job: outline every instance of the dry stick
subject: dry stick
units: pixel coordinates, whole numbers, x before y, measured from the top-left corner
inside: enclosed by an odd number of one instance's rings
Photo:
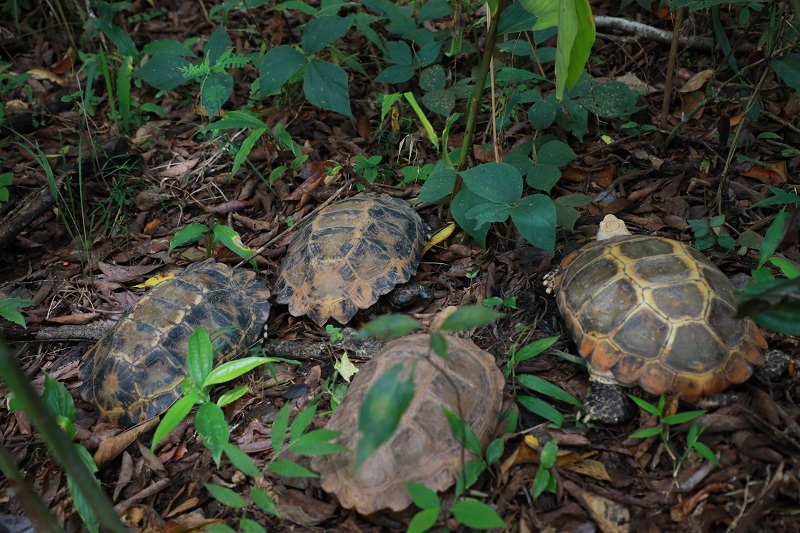
[[[490,84],[491,104],[492,112],[491,119],[492,135],[494,150],[495,162],[501,162],[498,145],[496,113],[497,106],[496,99],[496,89],[494,69],[494,64],[493,53],[492,55],[489,70],[491,82]],[[487,13],[487,23],[491,24],[491,11],[488,1],[485,5]]]
[[[234,266],[234,268],[239,268],[250,259],[257,256],[271,245],[280,240],[291,231],[295,230],[295,226],[291,226],[267,242],[252,253],[248,259],[244,259]],[[309,213],[306,218],[324,208],[328,205],[335,199],[350,185],[350,181],[347,181],[329,198]]]
[[[668,61],[664,92],[664,97],[659,126],[662,130],[666,128],[669,114],[673,82],[677,59],[677,54],[679,43],[680,32],[684,15],[685,8],[679,8],[676,14],[673,34]]]
[[[161,479],[133,496],[114,506],[114,509],[120,516],[134,504],[163,490],[171,483],[169,479]]]

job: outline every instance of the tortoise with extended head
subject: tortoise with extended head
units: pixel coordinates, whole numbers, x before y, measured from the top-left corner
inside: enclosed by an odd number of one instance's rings
[[[166,410],[179,396],[178,386],[187,375],[187,349],[189,337],[198,326],[203,326],[215,342],[217,353],[216,362],[226,360],[242,352],[259,339],[265,327],[270,308],[268,300],[270,293],[266,286],[254,278],[254,272],[232,269],[225,265],[209,260],[189,266],[181,273],[158,284],[129,308],[115,326],[86,353],[80,368],[80,376],[83,381],[82,397],[94,403],[102,418],[124,426],[129,426],[156,416]]]
[[[680,242],[656,236],[631,235],[620,220],[607,215],[596,241],[565,257],[553,281],[559,309],[573,335],[580,355],[586,360],[592,379],[589,396],[584,404],[584,418],[617,424],[633,413],[625,395],[615,385],[638,386],[652,395],[676,395],[687,402],[695,402],[749,379],[755,368],[764,364],[765,339],[754,322],[736,317],[733,285],[719,269],[698,251]]]
[[[416,212],[401,200],[381,195],[361,195],[334,203],[321,210],[296,233],[290,242],[279,278],[275,288],[277,303],[288,304],[289,312],[294,316],[307,315],[321,327],[330,317],[341,323],[347,323],[358,310],[370,307],[383,295],[390,292],[398,284],[408,281],[416,272],[425,242],[426,226]]]
[[[443,491],[453,485],[461,469],[462,447],[453,435],[442,407],[461,414],[466,424],[473,429],[484,448],[491,440],[500,420],[504,379],[493,356],[470,341],[448,336],[448,359],[437,358],[430,349],[431,335],[417,334],[397,339],[389,343],[357,373],[344,398],[327,424],[327,428],[343,433],[335,442],[352,450],[331,455],[315,457],[310,465],[320,474],[323,490],[336,495],[341,505],[367,515],[382,509],[401,511],[412,503],[406,487],[406,482],[418,482],[436,491]],[[398,364],[403,366],[397,379],[404,380],[413,372],[415,395],[393,435],[368,458],[358,471],[354,471],[356,445],[359,438],[358,419],[364,398],[379,378]],[[467,451],[467,461],[475,458]]]

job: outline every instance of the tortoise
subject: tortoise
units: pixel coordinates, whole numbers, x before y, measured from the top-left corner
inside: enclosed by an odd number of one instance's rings
[[[631,235],[621,220],[609,215],[604,220],[597,240],[565,257],[553,280],[559,309],[590,372],[590,390],[583,408],[583,419],[619,424],[635,412],[617,385],[638,386],[649,394],[677,396],[691,404],[721,392],[730,385],[745,382],[765,361],[766,341],[756,324],[749,319],[737,319],[733,284],[717,267],[698,251],[678,241],[651,235]],[[778,363],[772,375],[782,373]]]
[[[368,195],[364,194],[333,203],[320,211],[294,235],[289,245],[281,272],[275,288],[277,303],[288,304],[289,312],[294,316],[306,315],[321,327],[330,317],[343,324],[353,318],[357,310],[369,307],[398,284],[406,282],[415,274],[422,254],[425,241],[426,227],[417,213],[403,201],[383,195]]]
[[[191,265],[179,274],[157,285],[126,310],[121,319],[85,354],[80,367],[80,377],[83,381],[81,394],[85,400],[93,402],[101,417],[113,423],[127,427],[162,414],[179,396],[178,386],[187,375],[187,350],[189,337],[198,326],[203,326],[215,341],[216,361],[225,361],[243,351],[258,340],[265,328],[270,308],[268,288],[256,279],[253,272],[234,269],[210,259]]]
[[[344,398],[328,422],[327,428],[341,433],[335,442],[353,451],[312,458],[311,468],[320,474],[323,490],[336,495],[341,505],[367,516],[381,509],[400,511],[412,504],[406,486],[407,481],[422,483],[436,491],[443,491],[453,485],[461,468],[462,454],[461,446],[453,435],[442,407],[461,414],[464,420],[475,432],[484,448],[497,430],[502,408],[504,379],[492,355],[465,339],[448,337],[448,359],[438,359],[430,350],[430,334],[416,334],[391,341],[357,373]],[[358,471],[354,471],[356,445],[358,438],[358,418],[364,397],[383,374],[398,364],[403,366],[398,379],[405,380],[413,372],[415,395],[393,435],[368,458]],[[467,460],[475,458],[467,452]],[[433,357],[436,367],[429,362]]]

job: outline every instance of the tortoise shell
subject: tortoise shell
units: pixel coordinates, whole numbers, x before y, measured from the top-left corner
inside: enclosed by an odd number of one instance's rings
[[[558,307],[574,337],[579,352],[595,375],[610,378],[624,385],[638,385],[652,395],[678,395],[691,402],[722,391],[731,384],[742,383],[750,377],[754,368],[765,362],[761,351],[767,347],[763,336],[752,320],[736,318],[734,287],[725,275],[701,253],[683,243],[655,236],[627,236],[598,241],[584,247],[565,258],[555,280]]]
[[[84,356],[80,370],[83,398],[94,403],[101,417],[119,425],[130,426],[161,414],[180,396],[178,386],[187,375],[187,350],[189,337],[198,326],[203,326],[214,341],[217,362],[230,359],[257,341],[265,327],[270,307],[268,300],[270,292],[250,271],[236,270],[211,260],[190,265],[181,273],[155,286],[130,307],[114,327],[103,336]]]
[[[416,272],[425,242],[425,225],[417,213],[402,201],[386,196],[362,195],[334,203],[321,210],[295,234],[289,245],[282,270],[275,288],[277,303],[288,304],[289,312],[294,316],[307,315],[321,327],[330,317],[341,323],[347,323],[359,309],[364,309],[374,304],[380,296],[389,292],[398,284],[408,281]]]
[[[502,408],[504,379],[493,356],[470,341],[448,336],[448,360],[437,358],[430,349],[430,334],[417,334],[397,339],[389,343],[357,373],[342,401],[327,424],[328,428],[342,433],[335,442],[353,451],[314,458],[310,466],[320,474],[323,490],[336,495],[341,505],[367,515],[380,509],[403,510],[412,503],[405,485],[408,481],[422,483],[436,491],[443,491],[454,484],[461,467],[461,446],[453,435],[443,411],[443,406],[456,413],[463,413],[463,419],[475,432],[484,448],[493,437],[499,421]],[[354,471],[356,443],[359,438],[358,419],[364,397],[383,374],[398,364],[403,365],[398,380],[405,380],[413,372],[415,395],[393,435],[368,458],[358,471]],[[450,379],[430,363],[431,358]],[[467,460],[474,459],[467,451]]]

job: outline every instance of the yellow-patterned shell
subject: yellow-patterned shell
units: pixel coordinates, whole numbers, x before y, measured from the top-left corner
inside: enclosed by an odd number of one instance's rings
[[[216,362],[229,359],[241,353],[261,337],[270,311],[268,288],[254,278],[254,272],[233,269],[223,264],[209,260],[188,266],[182,273],[155,286],[130,307],[116,325],[85,354],[80,369],[83,398],[94,403],[102,418],[123,426],[130,426],[161,414],[179,397],[179,384],[187,375],[187,350],[189,337],[198,326],[202,326],[212,337],[217,354]]]
[[[321,327],[330,317],[343,324],[348,322],[359,309],[364,309],[374,304],[380,296],[389,292],[398,284],[406,282],[416,273],[425,241],[425,225],[417,213],[402,201],[386,196],[360,195],[352,198],[333,203],[320,211],[295,234],[288,248],[281,273],[275,288],[277,303],[288,304],[289,312],[294,316],[306,315]]]
[[[622,385],[638,385],[652,395],[678,395],[689,403],[719,392],[731,385],[743,382],[750,377],[755,367],[764,364],[765,339],[752,320],[736,318],[733,285],[719,269],[698,251],[680,242],[655,236],[627,236],[598,241],[582,248],[565,258],[555,279],[559,309],[573,335],[580,354],[589,364],[593,373],[610,375]]]

